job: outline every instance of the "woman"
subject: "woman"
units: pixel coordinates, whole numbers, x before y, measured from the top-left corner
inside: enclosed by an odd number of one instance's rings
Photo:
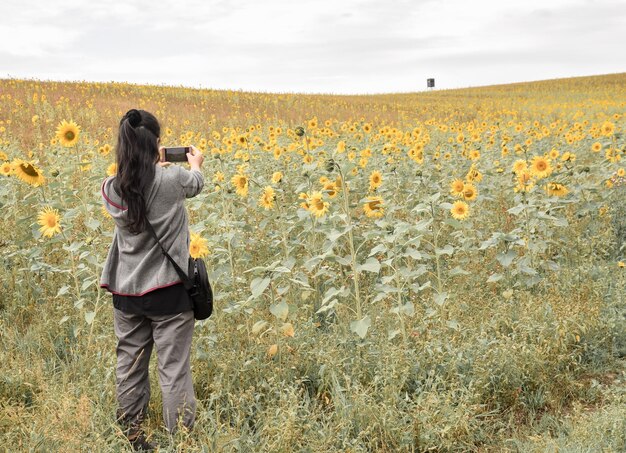
[[[146,111],[132,109],[121,119],[116,150],[117,174],[104,180],[101,189],[104,206],[115,222],[114,237],[103,268],[100,286],[112,293],[114,309],[114,328],[118,341],[117,349],[116,386],[118,405],[118,420],[135,449],[149,450],[154,446],[148,443],[140,426],[145,417],[150,395],[148,368],[153,345],[157,347],[158,375],[163,397],[164,420],[168,431],[173,434],[179,421],[189,429],[194,424],[196,404],[190,368],[190,350],[194,325],[194,316],[190,299],[175,269],[163,254],[148,229],[148,220],[164,248],[183,269],[187,269],[189,253],[189,232],[184,200],[198,194],[203,189],[204,181],[200,168],[204,158],[195,147],[187,154],[190,170],[165,162],[159,162],[160,127],[156,118]]]

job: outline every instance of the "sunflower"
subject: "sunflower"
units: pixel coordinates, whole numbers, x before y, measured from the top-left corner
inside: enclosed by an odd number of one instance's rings
[[[199,258],[208,255],[209,251],[207,245],[207,241],[198,234],[192,232],[190,235],[190,239],[189,252],[191,257],[195,259],[195,258]]]
[[[232,177],[231,182],[235,187],[237,194],[243,197],[247,196],[248,192],[248,180],[247,176],[241,174],[237,174]]]
[[[527,192],[531,190],[534,186],[534,182],[532,178],[532,174],[528,171],[523,171],[518,174],[516,180],[517,178],[517,185],[514,190],[516,192],[523,191]]]
[[[383,197],[375,196],[373,197],[368,197],[363,205],[363,210],[367,217],[372,218],[381,218],[384,214],[384,202],[382,198]]]
[[[377,188],[381,186],[382,182],[382,174],[377,169],[370,174],[369,181],[369,185],[370,191],[376,190]]]
[[[615,163],[621,160],[621,155],[619,154],[619,150],[614,148],[609,148],[605,150],[605,157],[609,162],[614,163]]]
[[[613,134],[615,128],[613,123],[609,121],[605,121],[602,125],[600,129],[602,134],[606,136],[609,136]]]
[[[525,160],[519,159],[518,158],[513,165],[513,173],[518,174],[527,170],[527,163]]]
[[[221,171],[217,171],[214,175],[213,180],[213,182],[223,182],[224,180],[224,175]]]
[[[61,144],[65,147],[73,147],[77,143],[80,132],[80,128],[75,122],[71,121],[69,123],[64,120],[58,125],[56,132],[56,136]]]
[[[259,199],[259,204],[267,210],[270,210],[274,208],[275,193],[273,188],[270,186],[265,186],[264,190]]]
[[[548,176],[552,173],[552,168],[548,159],[542,156],[534,156],[531,163],[530,171],[532,175],[538,178],[543,178]]]
[[[46,237],[51,237],[56,234],[61,232],[60,221],[60,217],[58,211],[49,207],[45,207],[38,215],[38,223],[40,227],[39,231]]]
[[[12,167],[10,163],[9,162],[5,162],[0,165],[0,174],[1,174],[5,176],[10,176],[12,173]]]
[[[104,156],[108,155],[111,151],[111,147],[109,144],[105,144],[98,149],[99,154]]]
[[[2,151],[0,151],[0,160],[6,160],[4,161],[8,160],[8,158],[7,154]]]
[[[602,144],[599,142],[594,142],[591,148],[593,152],[600,152],[602,149]]]
[[[303,192],[301,193],[300,193],[298,198],[299,200],[303,200],[305,201],[301,202],[300,206],[302,209],[309,210],[310,205],[309,204],[309,197],[308,193]]]
[[[31,163],[24,161],[20,159],[15,159],[12,163],[13,174],[14,174],[23,181],[35,187],[39,186],[45,182],[45,179],[41,171]]]
[[[473,181],[479,182],[481,181],[483,177],[481,173],[472,165],[469,170],[466,176],[466,180],[469,182],[475,182]]]
[[[458,196],[458,197],[462,196],[464,187],[465,185],[464,181],[460,179],[455,179],[450,185],[450,193],[454,196]]]
[[[306,164],[311,164],[313,161],[313,157],[310,155],[308,154],[304,156],[303,161]]]
[[[276,172],[274,172],[272,176],[272,182],[275,184],[281,183],[283,176],[282,172],[278,171]]]
[[[469,155],[469,159],[472,160],[477,160],[480,158],[480,154],[481,155],[479,150],[472,150]]]
[[[321,192],[313,192],[307,200],[308,207],[309,211],[317,217],[322,217],[328,212],[330,203],[323,201],[323,196]]]
[[[107,168],[106,172],[108,176],[115,176],[117,173],[117,164],[115,163],[111,163]]]
[[[103,217],[108,218],[112,218],[111,214],[107,211],[105,206],[103,204],[101,207],[101,213]]]
[[[564,185],[557,183],[552,182],[547,184],[544,188],[548,194],[552,196],[556,196],[560,197],[565,196],[569,191]]]
[[[476,187],[471,183],[466,183],[464,186],[462,194],[463,198],[467,201],[472,201],[476,199],[478,193]]]
[[[331,181],[329,181],[325,183],[323,187],[323,191],[330,197],[328,198],[334,198],[337,196],[338,192],[338,187],[336,183]]]
[[[456,201],[452,206],[451,210],[451,214],[454,219],[459,220],[466,220],[469,216],[469,205],[463,201]]]
[[[553,150],[552,148],[548,154],[549,158],[555,160],[553,159],[557,159],[559,156],[559,151],[553,148]]]

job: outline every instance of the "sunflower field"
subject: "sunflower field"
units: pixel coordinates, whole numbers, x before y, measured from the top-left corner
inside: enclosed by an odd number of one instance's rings
[[[370,452],[479,451],[626,451],[626,74],[611,75],[454,90],[360,96],[276,94],[107,83],[68,83],[0,79],[0,240],[2,265],[0,269],[0,444],[12,451],[125,451],[129,446],[115,422],[115,339],[110,295],[98,286],[101,269],[113,236],[113,222],[102,208],[100,187],[107,175],[114,175],[116,133],[120,118],[130,107],[148,110],[159,119],[165,146],[195,145],[203,152],[205,185],[201,195],[187,201],[192,255],[205,257],[216,298],[214,316],[195,325],[192,368],[199,405],[195,430],[168,438],[164,433],[155,371],[148,434],[172,451]]]

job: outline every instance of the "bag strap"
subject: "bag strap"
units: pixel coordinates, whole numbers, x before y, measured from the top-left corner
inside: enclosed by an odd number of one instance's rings
[[[159,240],[153,227],[146,217],[146,222],[148,226],[148,230],[159,246],[162,252],[173,265],[177,273],[183,282],[185,288],[189,289],[193,287],[193,281],[188,277],[187,273],[183,271],[180,267],[167,252]]]

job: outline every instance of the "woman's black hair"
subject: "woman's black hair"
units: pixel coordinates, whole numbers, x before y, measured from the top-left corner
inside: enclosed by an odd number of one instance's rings
[[[153,181],[155,174],[155,165],[158,159],[158,140],[160,136],[160,126],[157,119],[150,113],[143,110],[130,109],[124,116],[120,122],[116,151],[117,175],[114,187],[128,207],[128,221],[127,225],[131,233],[136,234],[142,232],[147,227],[146,220],[146,202],[145,197],[147,189]]]

